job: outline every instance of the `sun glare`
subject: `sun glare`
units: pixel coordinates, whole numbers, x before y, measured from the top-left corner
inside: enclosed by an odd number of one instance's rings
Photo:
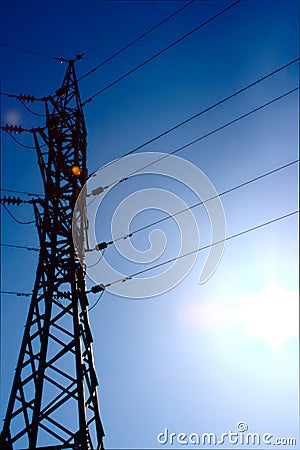
[[[20,123],[21,118],[19,113],[18,111],[14,109],[9,109],[11,110],[6,111],[4,115],[4,121],[9,125],[19,125]]]
[[[234,305],[210,299],[205,299],[194,301],[184,305],[178,312],[178,321],[186,326],[196,328],[203,330],[208,330],[226,335],[238,331],[241,337],[241,341],[244,338],[265,343],[274,350],[283,348],[287,342],[293,339],[297,339],[299,335],[299,295],[297,291],[289,291],[279,287],[274,281],[266,284],[262,290],[250,293],[241,297],[239,302]]]
[[[266,285],[262,291],[250,294],[242,299],[240,305],[237,315],[238,320],[241,324],[245,333],[250,336],[261,339],[266,342],[274,349],[282,348],[290,339],[299,337],[299,302],[298,293],[294,291],[290,292],[283,289],[273,282]]]

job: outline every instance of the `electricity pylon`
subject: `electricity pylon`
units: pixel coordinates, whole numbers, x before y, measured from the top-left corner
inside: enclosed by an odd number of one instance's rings
[[[84,269],[75,252],[72,237],[72,217],[76,199],[87,178],[86,159],[86,130],[73,59],[68,66],[61,88],[57,90],[55,96],[45,99],[46,115],[46,127],[33,130],[34,138],[45,196],[33,202],[36,223],[40,244],[40,252],[33,292],[1,436],[0,447],[7,449],[93,449],[102,449],[104,433],[100,418],[97,393],[97,378],[94,367],[92,348],[92,337],[88,316],[88,304]],[[75,231],[77,243],[83,242],[85,219],[84,216]]]

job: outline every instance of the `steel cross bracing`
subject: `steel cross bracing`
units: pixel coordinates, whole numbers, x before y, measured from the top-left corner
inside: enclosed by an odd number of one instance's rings
[[[94,367],[92,348],[92,337],[88,317],[85,274],[75,252],[72,237],[72,214],[77,197],[86,180],[86,130],[73,61],[70,61],[62,86],[46,103],[46,130],[39,129],[33,134],[46,197],[34,201],[35,218],[40,242],[40,251],[35,283],[3,428],[1,435],[1,448],[12,449],[61,449],[65,448],[80,449],[103,449],[103,430],[100,418],[97,393],[97,379]],[[75,232],[77,243],[83,242],[84,217]],[[40,143],[47,144],[42,150]]]

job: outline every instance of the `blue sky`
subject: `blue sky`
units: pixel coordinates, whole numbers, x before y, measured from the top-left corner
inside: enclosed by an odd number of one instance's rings
[[[293,320],[297,313],[298,284],[297,215],[228,242],[218,269],[206,284],[198,285],[198,279],[207,252],[199,253],[195,266],[181,284],[163,295],[137,300],[106,293],[90,314],[94,340],[95,363],[100,383],[99,398],[107,448],[161,448],[156,436],[166,428],[173,433],[212,432],[221,435],[243,420],[252,432],[272,434],[276,438],[299,438],[298,341]],[[299,53],[299,1],[243,0],[229,11],[87,104],[84,109],[88,133],[88,165],[90,173],[187,118],[298,57]],[[1,42],[59,57],[72,58],[83,51],[87,53],[76,66],[79,77],[127,43],[180,7],[185,2],[171,1],[54,1],[6,2],[2,7]],[[298,92],[281,100],[176,154],[200,168],[212,182],[219,193],[298,158]],[[298,179],[297,166],[292,166],[222,197],[228,236],[298,209],[297,194]],[[295,64],[141,150],[167,153],[298,86],[300,65]],[[225,7],[231,2],[219,0],[196,2],[111,62],[80,82],[81,97],[85,100],[103,87]],[[51,59],[1,46],[1,92],[43,96],[55,91],[61,83],[67,65]],[[4,415],[29,302],[28,298],[2,295],[1,356],[1,419]],[[21,148],[2,132],[2,188],[41,193],[41,183],[34,150]],[[193,193],[179,183],[153,175],[140,175],[115,188],[99,213],[96,230],[99,241],[110,240],[110,221],[115,205],[132,192],[149,187],[172,190],[190,206],[198,200]],[[2,247],[2,290],[30,292],[34,281],[37,253]],[[34,225],[16,225],[2,208],[2,243],[39,246]],[[31,115],[17,101],[1,97],[1,124],[11,123],[29,127],[42,123],[43,118]],[[165,260],[177,252],[179,237],[177,228],[170,219],[162,224],[169,246],[157,262]],[[151,265],[128,263],[109,246],[106,257],[127,275]],[[204,207],[194,209],[203,245],[210,242],[209,222]],[[132,230],[163,217],[163,212],[151,210],[138,215],[130,225]],[[141,251],[147,249],[149,233],[155,226],[134,237],[133,242]],[[18,218],[29,221],[34,215],[28,205],[11,209]],[[25,145],[33,145],[31,136],[17,136]],[[32,109],[41,114],[41,106],[33,104]],[[90,295],[92,305],[98,296]],[[183,448],[178,442],[173,448]]]

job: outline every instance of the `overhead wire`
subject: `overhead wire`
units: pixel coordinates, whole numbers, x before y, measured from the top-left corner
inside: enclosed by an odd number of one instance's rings
[[[32,149],[36,150],[36,147],[34,146],[29,146],[22,143],[16,139],[13,135],[13,134],[8,131],[4,130],[13,140],[15,142],[19,145],[23,147],[24,148],[28,149]],[[46,146],[46,144],[44,144],[39,147],[42,148]]]
[[[27,222],[21,221],[14,216],[11,212],[6,206],[6,205],[1,202],[1,206],[3,206],[3,207],[15,222],[19,224],[26,225],[35,223],[35,220],[31,221],[25,221]]]
[[[176,216],[193,209],[199,206],[204,205],[209,202],[215,199],[237,190],[278,172],[291,166],[298,163],[300,159],[297,159],[262,174],[237,185],[224,191],[203,201],[200,201],[173,214],[167,216],[134,230],[128,234],[119,237],[110,242],[111,244],[116,242],[120,240],[123,240],[149,228],[155,225],[157,225],[172,218],[176,217]]]
[[[264,76],[258,79],[237,91],[233,93],[219,101],[184,120],[156,136],[148,140],[142,144],[134,148],[121,156],[116,160],[118,160],[135,152],[163,137],[204,114],[217,107],[254,86],[287,68],[299,61],[300,57],[299,57],[292,60],[276,69]],[[25,148],[32,149],[36,148],[33,146],[28,146],[24,144],[19,141],[10,133],[6,131],[15,142],[19,145]],[[115,163],[116,159],[107,165]],[[41,148],[45,147],[46,144],[42,144]],[[11,95],[9,94],[3,94],[6,95]],[[30,112],[34,113],[33,111]]]
[[[95,67],[77,79],[79,81],[85,78],[100,68],[132,46],[138,42],[165,23],[177,15],[188,7],[197,0],[191,0],[179,8],[152,27],[122,47]],[[57,60],[61,62],[64,60],[62,57],[58,58],[44,53],[34,51],[11,45],[0,43],[0,46],[6,47],[18,50],[24,52]],[[31,110],[24,102],[19,99],[25,108],[33,114],[44,118],[45,114],[39,114]],[[0,92],[0,95],[9,96],[7,97],[19,98],[14,94]],[[85,51],[81,56],[85,55],[90,50],[95,47],[95,46]],[[40,98],[35,100],[41,100]]]
[[[299,213],[299,209],[295,211],[291,212],[260,224],[237,233],[218,241],[199,248],[163,262],[157,264],[148,268],[141,270],[130,275],[130,276],[121,278],[113,282],[104,285],[105,288],[111,286],[115,284],[129,280],[134,277],[163,266],[170,263],[199,252],[210,248],[221,243],[225,242],[246,234],[264,227],[292,216]]]
[[[276,69],[260,78],[254,81],[224,98],[198,112],[161,133],[148,140],[142,144],[139,145],[104,166],[103,169],[115,163],[124,157],[128,156],[154,142],[179,128],[206,113],[212,110],[235,97],[260,83],[287,68],[291,66],[300,60],[300,56],[294,59]]]
[[[102,291],[101,292],[98,298],[94,304],[89,308],[88,309],[89,312],[93,310],[97,305],[101,299],[105,291],[104,290]]]
[[[142,170],[162,160],[183,150],[220,131],[257,112],[266,107],[278,101],[299,90],[300,86],[298,86],[271,100],[238,117],[211,131],[178,148],[162,157],[136,170],[128,175],[130,176],[141,171]]]
[[[86,265],[86,268],[89,269],[97,265],[100,261],[104,255],[105,251],[105,250],[104,248],[101,252],[100,250],[100,255],[97,261],[96,262],[96,263],[90,265]]]
[[[57,57],[55,57],[52,55],[28,49],[8,44],[2,43],[1,41],[0,45],[1,47],[5,47],[13,49],[30,54],[32,54],[36,56],[39,56],[60,61],[61,61],[61,58]]]
[[[128,174],[125,178],[118,179],[105,186],[105,190],[115,185],[124,181],[129,177],[136,174],[160,161],[169,157],[195,144],[232,125],[247,117],[278,101],[299,90],[299,86],[273,99],[232,120],[219,127],[218,127],[211,131],[206,133],[184,145],[168,153],[164,154],[164,156],[160,157]],[[113,161],[100,169],[100,171],[104,169],[123,158],[123,156],[118,159]],[[91,175],[95,176],[97,172]]]
[[[226,7],[208,19],[206,20],[190,31],[174,41],[170,44],[165,47],[130,70],[121,76],[98,91],[82,103],[82,106],[84,106],[92,101],[96,97],[109,89],[118,83],[146,65],[147,64],[155,59],[185,39],[217,18],[242,1],[243,0],[236,0],[231,4]]]
[[[5,96],[12,98],[16,98],[17,96],[14,94],[4,92],[0,92],[0,95]]]
[[[184,148],[193,143],[197,142],[201,139],[210,135],[214,132],[218,131],[224,128],[230,124],[234,123],[238,120],[245,117],[274,102],[299,89],[298,87],[269,102],[234,120],[208,134],[199,138],[191,143],[190,143],[185,146],[178,149],[171,153],[172,154]],[[277,72],[299,60],[298,58],[292,62],[291,62],[279,69],[266,76],[245,88],[230,96],[206,110],[203,111],[198,114],[193,116],[182,123],[182,125],[192,120],[207,111],[229,99],[241,92],[263,80]],[[288,217],[299,212],[300,211],[296,211],[264,223],[253,228],[249,229],[228,237],[224,239],[224,241],[232,239],[241,235],[257,229],[270,224]],[[230,189],[218,195],[224,195],[224,194],[257,180],[261,178],[291,165],[295,163],[300,160],[296,160],[294,161],[274,170],[246,182],[240,185]],[[136,151],[141,148],[159,138],[181,126],[181,125],[177,125],[166,132],[153,139],[139,147],[133,150],[125,155],[126,156],[134,151]],[[140,274],[148,271],[165,264],[172,262],[174,260],[170,260],[160,264],[144,270],[136,273],[132,275],[133,277]],[[23,222],[16,220],[5,205],[3,205],[7,211],[13,218],[15,220],[19,223],[26,224],[33,223],[36,221],[28,222]],[[218,13],[216,16],[217,17],[224,12],[242,0],[238,0],[224,10]],[[30,294],[19,293],[8,291],[1,291],[1,293],[7,293],[19,295],[23,295],[30,296]],[[135,231],[136,232],[140,231],[143,229],[147,228],[152,225],[167,219],[171,217],[167,217],[152,224],[147,225],[147,226]],[[213,245],[223,242],[223,241],[219,241],[208,246],[200,248],[196,250],[192,253],[200,251]],[[102,296],[104,292],[103,291],[94,305],[89,309],[92,310],[96,306]],[[30,249],[23,246],[15,246],[7,244],[1,244],[1,245],[14,247],[19,248],[23,248]],[[30,147],[23,145],[25,144],[19,143],[16,139],[16,142],[24,147],[29,148],[36,148],[34,147]],[[186,5],[179,9],[181,10],[186,7],[194,1],[194,0]],[[94,94],[93,98],[101,93],[101,91],[97,92],[99,93]],[[181,258],[185,256],[188,256],[191,252],[180,257]],[[138,38],[138,40],[142,38],[145,34],[145,33]],[[90,74],[88,73],[83,76],[79,80]],[[184,38],[188,36],[186,34],[185,37],[180,38],[179,42]],[[110,285],[120,281],[124,281],[123,279],[112,283]],[[153,57],[146,61],[149,62],[153,59]],[[91,99],[88,99],[83,105],[87,103]],[[125,46],[122,51],[130,45],[128,44],[128,46]],[[198,206],[199,205],[193,205],[191,208]],[[39,195],[37,194],[27,194],[30,195]],[[196,30],[195,28],[190,34]],[[109,87],[115,83],[114,81]],[[133,40],[130,46],[133,45]],[[38,251],[38,248],[33,250]],[[148,30],[147,34],[151,31]],[[159,25],[157,25],[153,28],[155,28]],[[166,52],[166,49],[162,50]],[[34,114],[36,114],[32,111],[30,111]],[[14,192],[19,192],[17,191],[11,191]],[[211,18],[209,21],[213,20]],[[172,46],[176,44],[173,43]],[[115,56],[119,54],[118,52]],[[103,62],[101,65],[105,64]],[[13,139],[15,137],[11,136]],[[178,257],[174,259],[179,259]],[[203,202],[198,203],[202,204]],[[33,52],[37,54],[37,52]],[[118,238],[117,240],[122,238]],[[177,13],[180,11],[178,10]],[[176,213],[179,214],[180,212]],[[199,27],[196,28],[199,29]],[[58,58],[53,58],[56,59]]]
[[[25,100],[24,97],[27,97],[31,99],[29,101],[27,98],[27,101],[34,102],[43,102],[43,103],[49,99],[50,98],[49,96],[43,97],[37,97],[28,95],[7,93],[5,92],[0,92],[0,95],[8,97],[19,101],[22,103],[23,100]],[[28,110],[34,114],[38,115],[40,114],[35,113],[29,108],[27,108]],[[46,116],[43,114],[41,114],[42,117]],[[24,105],[26,108],[25,104]]]
[[[131,237],[141,231],[170,219],[188,210],[191,210],[201,205],[204,205],[210,201],[218,197],[225,195],[248,185],[264,178],[279,171],[289,167],[299,162],[299,159],[292,161],[265,173],[242,183],[224,191],[219,194],[208,199],[204,201],[200,201],[193,205],[161,219],[151,223],[133,231],[128,235],[126,235],[115,239],[110,243],[114,243],[120,239],[124,239],[130,236]],[[20,245],[8,244],[4,243],[0,243],[1,246],[21,249],[25,249],[29,251],[34,251],[38,252],[39,248],[32,247]],[[89,310],[89,311],[95,308],[102,296],[104,291],[102,291],[99,297],[93,306]],[[105,248],[101,254],[99,260],[94,264],[90,266],[86,266],[89,268],[95,266],[100,260],[104,256]],[[237,235],[244,234],[244,232],[242,232]],[[203,250],[208,247],[205,247],[200,249]],[[231,237],[226,239],[228,240],[233,238]]]
[[[257,230],[285,219],[299,213],[299,210],[297,210],[275,218],[265,222],[229,236],[221,240],[217,241],[184,254],[160,263],[150,267],[134,273],[124,278],[121,278],[105,285],[103,285],[104,289],[100,294],[96,302],[89,310],[89,311],[93,309],[97,305],[101,298],[106,288],[111,286],[131,279],[134,277],[176,261],[183,258],[207,249],[219,244],[236,238],[251,232]],[[1,289],[0,293],[5,294],[11,294],[19,296],[25,296],[29,297],[32,295],[28,293],[23,293],[12,291],[2,291]]]
[[[189,210],[192,210],[197,207],[205,204],[217,198],[225,195],[262,179],[266,177],[276,173],[293,165],[299,162],[299,159],[297,159],[292,161],[278,167],[246,181],[228,189],[218,194],[203,201],[200,201],[188,207],[177,212],[150,223],[144,226],[134,230],[128,234],[116,238],[109,243],[112,244],[120,240],[122,240],[132,236],[153,226],[161,223],[177,216]],[[27,246],[10,244],[0,243],[0,246],[22,249],[25,249],[29,251],[34,251],[38,252],[39,248]],[[104,248],[97,262],[92,265],[86,267],[88,268],[93,267],[98,264],[100,260],[104,254],[105,250]]]
[[[22,143],[15,138],[12,134],[13,133],[11,133],[7,131],[5,131],[11,138],[11,139],[19,145],[23,147],[23,148],[30,149],[37,149],[33,146],[29,146]]]
[[[133,172],[129,176],[137,173],[143,169],[158,162],[159,161],[170,156],[171,155],[176,153],[200,141],[225,128],[254,113],[275,102],[300,89],[297,87],[266,103],[248,112],[229,122],[194,140],[184,145],[156,160],[140,168]],[[5,205],[2,205],[10,215],[17,223],[24,224],[30,224],[36,221],[24,222],[20,221],[13,216],[13,215]],[[106,187],[109,187],[114,184],[123,180],[119,180]]]
[[[28,251],[33,251],[37,252],[41,249],[34,247],[27,246],[21,245],[10,244],[4,243],[0,243],[0,246],[4,247],[20,249],[24,249]]]
[[[44,194],[33,193],[21,191],[9,189],[0,188],[0,191],[14,193],[18,194],[22,194],[30,196],[42,197],[43,195]]]
[[[185,149],[218,132],[251,115],[285,97],[298,90],[299,90],[299,86],[289,91],[250,111],[213,130],[186,144],[176,149],[171,152],[164,155],[145,165],[140,167],[134,171],[130,173],[124,178],[116,180],[105,186],[101,189],[105,190],[122,182],[126,180],[131,176],[136,174],[149,167],[171,156],[180,151]],[[95,194],[95,198],[91,200],[87,206],[88,207],[97,200],[97,194]],[[116,161],[111,162],[102,168],[103,169]],[[95,172],[90,176],[95,176],[97,172]],[[113,241],[109,242],[112,243]]]
[[[12,291],[0,290],[0,294],[6,294],[20,296],[29,297],[33,294],[20,292]]]
[[[0,290],[0,294],[14,295],[20,297],[31,297],[32,293],[29,293],[14,291]],[[89,308],[88,307],[88,311],[90,311],[94,309],[97,305],[101,299],[105,291],[102,291],[99,296],[95,303]],[[60,304],[62,303],[60,302],[59,302]],[[59,301],[58,298],[57,300]]]
[[[122,47],[110,56],[80,77],[79,76],[78,81],[80,81],[90,75],[96,71],[101,67],[102,67],[138,42],[155,30],[175,16],[184,10],[197,0],[191,0],[184,5],[179,8],[155,25]],[[95,46],[86,51],[84,54],[92,50]]]
[[[32,114],[36,116],[42,117],[46,117],[46,114],[43,114],[37,113],[30,108],[28,106],[24,101],[20,100],[21,104],[25,107],[25,109],[31,113]]]

